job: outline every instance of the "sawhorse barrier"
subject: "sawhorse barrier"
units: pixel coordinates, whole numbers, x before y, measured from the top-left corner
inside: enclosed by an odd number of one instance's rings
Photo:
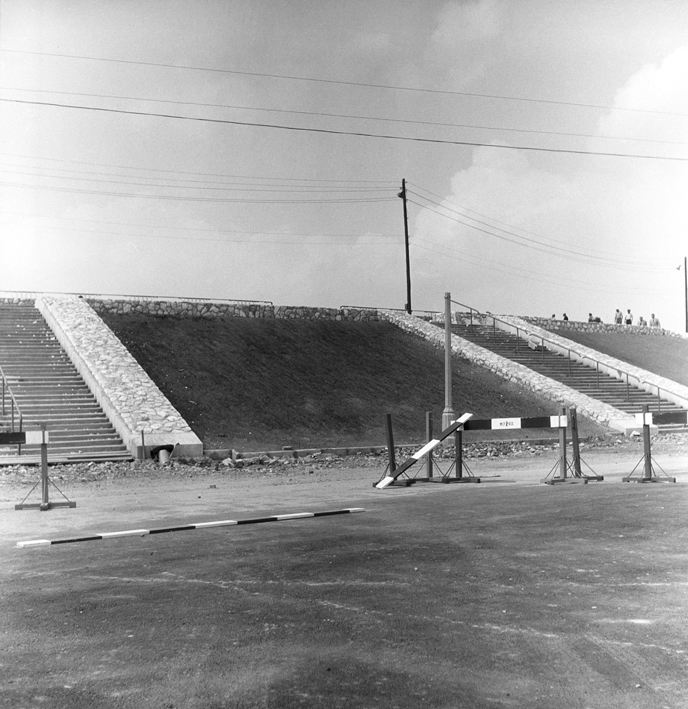
[[[388,470],[381,480],[374,484],[376,488],[383,489],[396,483],[407,485],[417,482],[480,482],[480,478],[473,475],[463,459],[462,444],[462,435],[464,431],[477,430],[515,430],[522,429],[555,428],[559,430],[559,457],[553,468],[541,482],[551,485],[562,482],[574,483],[578,482],[603,481],[603,476],[596,474],[589,465],[589,474],[583,471],[580,453],[576,410],[572,407],[568,412],[564,407],[560,416],[498,418],[490,419],[472,419],[472,414],[465,414],[441,432],[437,439],[432,439],[397,468],[394,457],[394,447],[391,426],[391,416],[387,417],[388,446],[390,453],[390,460]],[[447,472],[436,478],[432,473],[432,450],[453,433],[455,437],[455,460]],[[425,455],[427,459],[427,476],[409,478],[407,471]],[[573,452],[571,461],[567,460],[567,445],[566,432],[567,426],[571,426]],[[455,468],[455,477],[450,477],[451,469]],[[398,478],[403,475],[406,479],[397,482]],[[432,428],[428,422],[428,432]]]
[[[663,475],[662,477],[656,475],[651,454],[650,433],[650,427],[654,424],[680,423],[687,424],[688,412],[673,412],[653,414],[648,412],[648,406],[644,404],[642,413],[636,415],[637,422],[642,425],[643,433],[644,453],[641,459],[630,474],[622,478],[622,482],[636,482],[640,483],[669,482],[676,483],[676,478],[670,476],[657,465]],[[635,474],[641,463],[644,463],[642,474]]]
[[[570,407],[567,420],[566,409],[564,406],[558,427],[559,431],[559,458],[546,477],[540,481],[551,486],[560,483],[572,483],[581,482],[586,485],[589,481],[603,481],[604,477],[597,474],[586,464],[591,473],[584,473],[580,464],[584,463],[580,455],[580,445],[578,433],[577,414],[575,407]],[[571,429],[572,451],[572,461],[567,460],[567,440],[566,436],[567,422]]]
[[[72,508],[76,507],[76,502],[69,500],[48,476],[48,451],[49,433],[43,424],[39,430],[0,434],[0,443],[21,445],[26,444],[30,445],[35,444],[40,445],[41,472],[41,478],[29,491],[22,502],[15,505],[15,510],[30,509],[37,509],[44,511],[59,507],[67,507]],[[26,501],[39,484],[41,485],[41,503],[27,503]],[[49,496],[50,484],[64,497],[64,501],[50,501]]]
[[[439,437],[431,440],[409,458],[400,466],[396,467],[394,463],[393,452],[390,461],[390,466],[387,474],[373,486],[379,489],[383,489],[391,485],[396,481],[398,477],[404,474],[423,457],[434,449],[444,440],[454,433],[460,430],[468,420],[472,417],[472,413],[464,413],[460,418],[453,422],[439,434]],[[460,477],[461,468],[457,468],[457,476],[454,481],[462,480],[474,482],[480,482],[480,478],[476,478],[472,477],[464,479]],[[391,428],[388,416],[388,441],[391,436]],[[430,476],[423,481],[434,481]],[[418,477],[413,480],[421,480]]]

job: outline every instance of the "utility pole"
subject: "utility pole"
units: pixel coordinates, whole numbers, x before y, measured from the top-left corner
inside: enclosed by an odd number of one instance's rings
[[[405,309],[410,315],[412,311],[411,298],[411,288],[410,265],[409,242],[408,225],[407,208],[406,185],[405,179],[402,179],[402,190],[398,195],[403,201],[404,228],[405,236],[406,279],[407,299]]]
[[[445,406],[442,417],[442,430],[449,427],[456,417],[453,407],[452,396],[452,362],[451,339],[451,293],[445,292],[445,337],[444,341],[445,353]]]

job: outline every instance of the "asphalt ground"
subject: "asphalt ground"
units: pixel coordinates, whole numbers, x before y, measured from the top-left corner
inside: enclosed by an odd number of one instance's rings
[[[471,461],[482,484],[425,484],[382,490],[372,488],[385,468],[307,467],[268,472],[206,470],[178,477],[164,473],[96,480],[66,480],[61,488],[78,506],[42,512],[12,508],[27,492],[26,483],[6,478],[0,488],[2,596],[0,663],[0,707],[93,707],[455,707],[688,708],[688,458],[683,451],[656,460],[678,483],[621,483],[638,462],[638,451],[592,451],[586,460],[605,482],[549,486],[539,483],[556,462],[556,452],[536,458]],[[16,542],[90,535],[96,533],[351,507],[365,507],[364,513],[20,549]]]

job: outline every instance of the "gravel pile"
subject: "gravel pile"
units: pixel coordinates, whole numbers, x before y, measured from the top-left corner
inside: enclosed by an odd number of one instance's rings
[[[316,453],[301,457],[272,457],[265,455],[232,461],[231,457],[221,461],[208,458],[196,459],[174,459],[163,466],[154,461],[108,462],[91,462],[50,465],[50,478],[59,485],[59,481],[89,483],[130,478],[134,479],[191,478],[221,474],[229,476],[272,475],[306,475],[330,469],[347,468],[354,469],[367,468],[383,470],[388,462],[386,452],[344,456],[327,453]],[[527,441],[472,442],[464,445],[465,460],[489,458],[504,459],[549,456],[558,448],[558,442],[534,443]],[[642,437],[621,437],[616,436],[596,439],[581,443],[581,452],[637,452],[641,456],[643,451]],[[688,433],[680,432],[653,437],[652,445],[653,454],[676,455],[688,455]],[[36,484],[37,465],[0,466],[0,484]],[[418,447],[401,447],[396,450],[396,460],[398,465],[416,451]],[[454,446],[437,448],[435,455],[441,459],[454,459]]]

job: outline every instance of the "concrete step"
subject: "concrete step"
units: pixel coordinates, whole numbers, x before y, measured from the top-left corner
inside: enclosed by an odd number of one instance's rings
[[[658,400],[657,396],[635,387],[630,383],[616,379],[578,362],[569,361],[567,357],[539,348],[534,350],[514,335],[499,331],[485,330],[477,326],[452,326],[452,332],[476,344],[521,364],[541,374],[628,413],[642,412],[642,405],[649,405],[652,411],[659,408],[664,412],[684,410],[664,399]]]
[[[95,440],[91,441],[86,439],[79,441],[53,441],[51,437],[48,446],[49,450],[55,452],[66,451],[76,453],[85,453],[88,451],[97,451],[101,452],[110,451],[115,451],[119,453],[127,451],[122,443],[114,444],[112,442]],[[22,452],[26,451],[28,453],[32,451],[40,454],[40,446],[36,445],[22,445]]]
[[[0,309],[0,364],[22,413],[23,430],[37,428],[44,423],[50,433],[49,460],[60,458],[84,460],[101,459],[131,460],[120,438],[37,309],[29,305],[1,304]],[[2,451],[0,464],[7,464],[17,450]],[[0,417],[0,422],[6,427],[11,418],[8,414]],[[24,447],[24,453],[38,454],[38,448]],[[22,455],[19,462],[25,462],[32,456]]]
[[[48,462],[51,464],[64,464],[84,462],[125,462],[134,460],[129,453],[107,452],[101,452],[95,451],[83,454],[59,452],[53,454],[48,450]],[[40,455],[35,453],[18,456],[15,451],[4,454],[0,453],[0,466],[32,465],[37,467],[37,482],[40,478]],[[56,500],[60,496],[55,496]],[[40,490],[37,495],[40,496]],[[52,493],[50,498],[53,499]]]
[[[85,417],[81,419],[67,418],[62,419],[58,418],[46,420],[42,417],[33,419],[24,419],[23,424],[23,430],[40,428],[40,424],[45,424],[50,432],[87,432],[114,431],[114,428],[106,417],[102,416],[98,419]]]

